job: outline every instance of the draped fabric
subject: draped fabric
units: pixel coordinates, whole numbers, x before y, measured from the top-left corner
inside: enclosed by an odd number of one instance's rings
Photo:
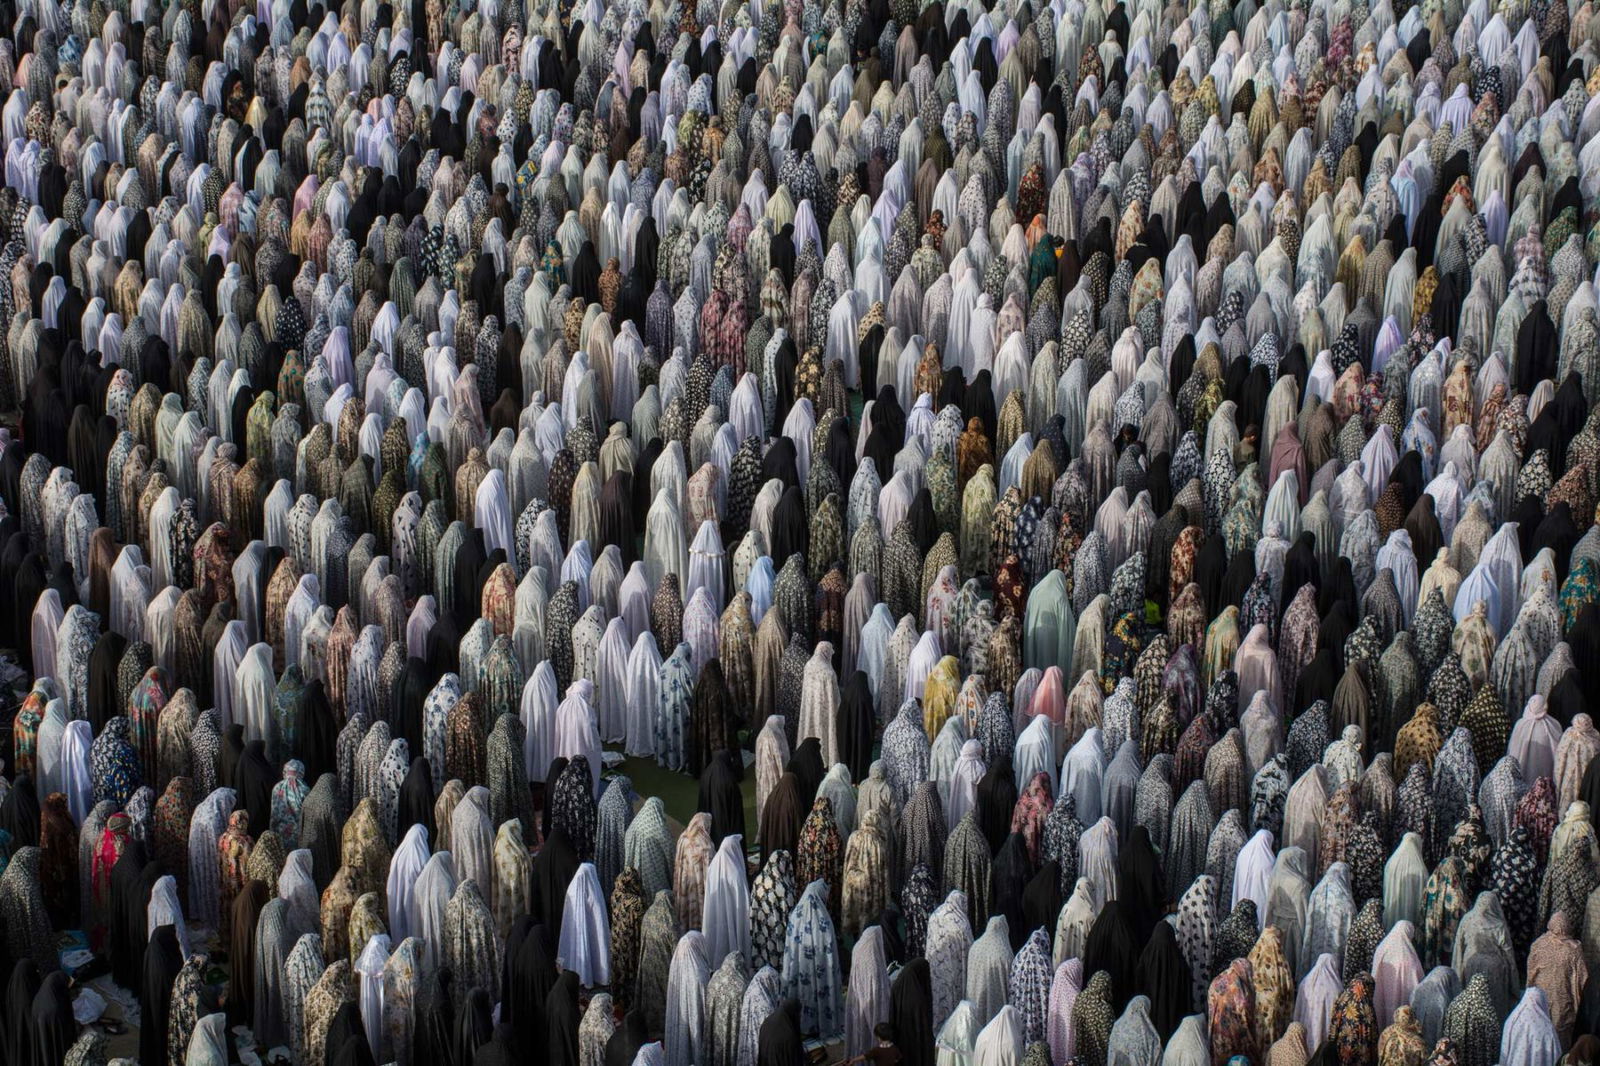
[[[812,881],[801,894],[789,916],[784,941],[782,973],[786,990],[801,1002],[801,1032],[812,1032],[831,1037],[844,1031],[843,991],[836,936],[826,903],[826,884],[821,881]]]
[[[568,970],[577,974],[581,984],[591,987],[608,983],[610,960],[609,930],[602,918],[605,902],[593,863],[583,863],[568,888],[560,922],[561,935],[558,947],[559,956]]]
[[[707,956],[719,970],[729,954],[735,954],[748,961],[753,955],[750,931],[751,896],[746,873],[742,837],[735,835],[724,839],[707,869],[701,927],[705,935]]]
[[[673,953],[667,981],[663,1045],[668,1063],[687,1064],[701,1061],[710,1053],[706,995],[711,973],[704,935],[690,929],[679,941]]]

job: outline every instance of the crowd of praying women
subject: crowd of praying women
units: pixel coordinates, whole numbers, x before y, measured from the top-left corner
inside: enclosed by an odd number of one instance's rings
[[[1600,13],[1584,0],[0,0],[0,517],[0,1061],[18,1066],[511,1066],[799,1066],[852,1059],[880,1066],[1596,1066],[1600,1053],[1600,322]]]

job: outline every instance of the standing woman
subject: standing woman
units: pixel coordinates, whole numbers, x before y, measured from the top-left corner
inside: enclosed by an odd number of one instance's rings
[[[32,1003],[30,1044],[31,1060],[26,1066],[56,1066],[65,1062],[67,1053],[78,1037],[78,1026],[74,1016],[68,976],[58,969],[45,977]]]

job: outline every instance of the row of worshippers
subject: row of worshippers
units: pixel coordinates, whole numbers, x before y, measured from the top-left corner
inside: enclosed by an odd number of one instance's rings
[[[1052,807],[1043,772],[998,822],[1004,841],[993,855],[985,835],[1002,775],[984,775],[974,805],[946,835],[937,783],[923,782],[901,813],[899,835],[883,827],[898,800],[881,766],[860,790],[822,784],[795,851],[771,850],[752,885],[737,831],[714,843],[713,813],[700,812],[676,838],[658,797],[633,810],[626,778],[614,779],[596,806],[579,760],[580,785],[551,809],[544,845],[530,864],[516,819],[504,823],[489,852],[486,789],[448,790],[429,813],[442,848],[430,853],[430,824],[413,824],[390,854],[373,799],[364,799],[338,833],[339,869],[319,899],[312,846],[286,853],[273,828],[253,842],[240,811],[222,837],[219,893],[229,899],[230,1012],[255,1023],[259,1040],[282,1035],[305,1061],[336,1061],[351,1040],[404,1062],[415,1047],[452,1055],[513,1036],[479,1024],[492,1004],[559,1050],[573,1035],[580,987],[597,988],[581,1026],[611,1031],[613,1004],[626,1011],[621,1046],[661,1033],[666,1061],[693,1062],[720,1042],[730,1062],[767,1041],[765,1024],[783,995],[795,998],[794,1033],[844,1034],[859,1052],[888,1021],[903,1052],[991,1045],[1012,1055],[1042,1040],[1057,1061],[1121,1053],[1151,1063],[1155,1054],[1306,1052],[1328,1040],[1394,1046],[1407,1063],[1442,1036],[1464,1063],[1551,1063],[1594,1018],[1585,953],[1564,904],[1588,908],[1597,855],[1588,803],[1578,799],[1555,825],[1550,804],[1517,803],[1509,838],[1496,847],[1479,806],[1472,802],[1431,874],[1414,828],[1384,863],[1374,810],[1352,825],[1353,809],[1384,768],[1340,785],[1319,821],[1291,797],[1283,813],[1285,839],[1307,839],[1274,853],[1270,828],[1243,839],[1239,808],[1230,808],[1209,840],[1191,821],[1209,802],[1209,778],[1193,781],[1175,815],[1137,799],[1126,837],[1107,814],[1055,856],[1052,838],[1078,826],[1073,792]],[[165,1034],[159,1011],[140,1032],[147,1061],[185,1061],[193,1027],[181,1024],[205,1003],[204,955],[192,954],[172,878],[131,833],[128,817],[108,803],[89,895],[105,913],[114,975],[139,984],[147,1003],[171,1002]],[[8,993],[46,1006],[59,991],[39,976],[56,970],[40,882],[44,848],[74,832],[60,794],[43,811],[44,847],[23,846],[0,877],[0,900],[34,940],[6,939],[36,951],[14,965]],[[1148,820],[1171,824],[1170,861],[1189,854],[1199,870],[1176,902]],[[291,834],[330,821],[311,795],[284,827]],[[813,737],[784,774],[787,782],[821,767]],[[830,795],[858,805],[844,852]],[[383,887],[351,897],[372,867],[388,873]],[[600,867],[617,872],[608,898],[599,894]],[[1337,768],[1332,749],[1305,780]],[[1584,715],[1590,758],[1600,742]],[[890,898],[897,863],[907,888]],[[930,869],[943,866],[942,902]],[[1030,827],[1043,861],[1030,860]],[[1548,931],[1527,942],[1539,917]],[[1541,846],[1550,872],[1537,877]]]

